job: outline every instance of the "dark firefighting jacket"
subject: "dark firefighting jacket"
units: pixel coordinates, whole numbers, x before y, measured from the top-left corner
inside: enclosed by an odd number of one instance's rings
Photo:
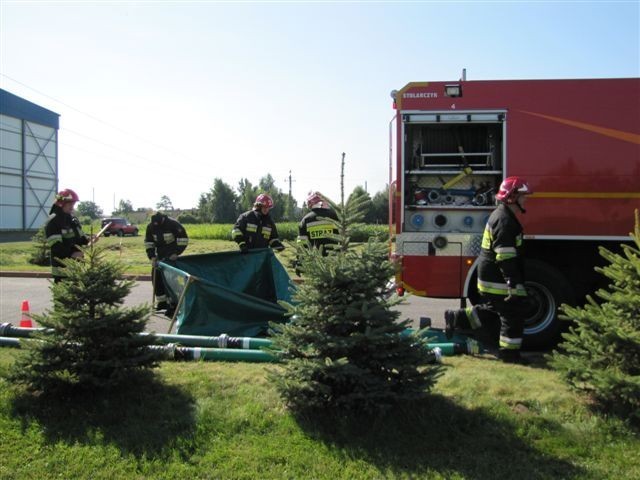
[[[246,248],[251,249],[273,247],[281,245],[278,235],[277,229],[275,224],[269,215],[263,215],[259,210],[250,210],[240,215],[234,225],[231,235],[233,240],[237,242],[240,247],[246,246]]]
[[[336,213],[333,210],[325,208],[314,208],[304,216],[299,225],[299,234],[297,238],[297,242],[303,244],[308,243],[317,248],[325,245],[337,243],[338,228],[336,223],[337,219]],[[327,251],[323,248],[323,254],[326,255]]]
[[[482,241],[478,267],[478,291],[485,293],[503,296],[511,295],[526,296],[526,291],[524,287],[524,264],[521,252],[523,239],[522,235],[523,231],[522,227],[516,216],[507,205],[501,203],[491,214],[485,227]]]
[[[76,217],[63,211],[61,207],[54,205],[51,209],[49,219],[45,227],[45,234],[47,243],[51,251],[51,258],[52,274],[55,276],[65,276],[64,271],[64,265],[57,259],[64,259],[71,258],[72,253],[76,251],[80,251],[79,246],[89,244],[89,237],[83,233],[81,225]]]
[[[165,215],[164,221],[160,224],[156,226],[153,222],[147,225],[144,243],[147,255],[149,259],[156,257],[161,261],[167,259],[173,254],[180,255],[186,248],[188,244],[188,236],[186,231],[179,222]]]

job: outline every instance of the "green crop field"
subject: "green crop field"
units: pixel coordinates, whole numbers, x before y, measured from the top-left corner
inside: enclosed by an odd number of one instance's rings
[[[127,274],[149,274],[149,266],[144,247],[144,228],[140,235],[136,237],[127,236],[123,237],[112,236],[100,238],[98,245],[107,249],[109,258],[121,260],[125,266]],[[231,239],[232,224],[190,224],[185,226],[190,239],[189,245],[184,254],[197,254],[233,250],[237,250],[237,245]],[[32,241],[16,242],[0,243],[0,271],[21,271],[50,272],[50,266],[39,266],[29,263],[29,258],[36,248]],[[293,274],[292,263],[295,256],[293,245],[297,236],[297,222],[278,224],[279,233],[288,248],[283,252],[276,253],[282,264]],[[352,239],[355,243],[365,241],[371,236],[384,239],[388,238],[388,227],[377,225],[363,225],[356,226]],[[86,232],[92,231],[89,227],[85,227]],[[95,226],[94,231],[98,232]]]

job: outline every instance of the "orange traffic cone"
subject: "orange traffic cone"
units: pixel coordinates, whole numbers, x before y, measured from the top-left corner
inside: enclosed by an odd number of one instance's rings
[[[32,322],[29,310],[29,304],[27,300],[23,300],[21,308],[21,320],[19,326],[26,328],[33,328],[33,322]]]

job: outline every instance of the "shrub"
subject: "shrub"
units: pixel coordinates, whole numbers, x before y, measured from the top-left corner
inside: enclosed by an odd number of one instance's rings
[[[353,227],[362,215],[360,202],[357,198],[339,206],[332,204],[339,218],[339,245],[331,249],[325,258],[318,249],[295,245],[305,282],[296,290],[293,305],[286,305],[293,320],[286,325],[272,324],[274,348],[284,362],[283,369],[271,374],[277,389],[288,405],[295,411],[337,409],[347,412],[362,411],[372,413],[385,409],[396,403],[423,397],[433,384],[438,371],[437,367],[424,367],[434,359],[423,341],[416,337],[401,335],[409,320],[398,322],[399,312],[390,309],[396,303],[387,299],[389,278],[394,275],[395,266],[388,258],[387,245],[372,239],[359,249],[350,248],[349,241]]]
[[[596,295],[603,301],[599,303],[589,296],[585,306],[580,308],[563,305],[562,309],[566,318],[574,321],[575,325],[563,336],[565,340],[551,358],[551,364],[573,388],[590,393],[603,409],[609,412],[630,418],[632,422],[640,424],[640,220],[636,209],[635,216],[635,233],[631,235],[636,246],[622,245],[622,254],[615,254],[602,247],[599,252],[611,265],[596,269],[612,281],[607,289],[597,290]]]
[[[381,241],[386,241],[389,237],[389,227],[386,225],[379,225],[359,223],[353,226],[351,237],[351,241],[361,243],[366,242],[371,238]]]
[[[177,221],[181,223],[182,224],[197,224],[201,222],[193,215],[189,213],[182,213],[184,214],[180,214],[177,218]]]
[[[26,353],[14,364],[10,379],[18,384],[24,385],[29,391],[42,392],[66,391],[71,387],[80,387],[86,389],[113,387],[128,379],[134,373],[157,366],[158,353],[147,347],[155,341],[153,336],[137,335],[144,330],[150,309],[146,306],[127,308],[121,307],[134,282],[122,279],[123,264],[104,260],[102,250],[95,248],[84,249],[85,258],[81,260],[64,259],[66,280],[52,285],[54,310],[34,317],[45,330],[36,335],[36,339],[25,342]]]
[[[32,264],[42,266],[50,265],[50,248],[47,241],[45,233],[45,226],[42,226],[32,238],[32,247],[31,254],[28,260]]]
[[[195,239],[205,239],[230,240],[233,224],[214,224],[208,223],[204,224],[191,225],[188,229],[189,237]],[[388,226],[384,225],[374,225],[358,223],[353,225],[350,233],[352,242],[362,243],[373,237],[382,241],[388,240]],[[295,241],[298,235],[298,222],[277,222],[278,233],[281,240],[291,241]]]

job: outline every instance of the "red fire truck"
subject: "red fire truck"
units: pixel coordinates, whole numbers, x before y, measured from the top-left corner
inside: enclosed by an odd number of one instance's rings
[[[396,111],[390,134],[390,222],[393,256],[400,262],[396,282],[398,293],[410,292],[420,296],[461,299],[461,305],[477,302],[476,267],[485,223],[495,204],[494,195],[503,178],[515,175],[526,178],[534,193],[527,202],[527,213],[523,216],[526,287],[539,306],[538,311],[525,321],[525,347],[546,347],[558,340],[563,323],[556,318],[561,303],[575,304],[607,282],[593,268],[606,263],[598,254],[599,245],[614,250],[628,240],[634,224],[634,209],[640,208],[640,78],[619,79],[507,80],[410,83],[392,94]]]

